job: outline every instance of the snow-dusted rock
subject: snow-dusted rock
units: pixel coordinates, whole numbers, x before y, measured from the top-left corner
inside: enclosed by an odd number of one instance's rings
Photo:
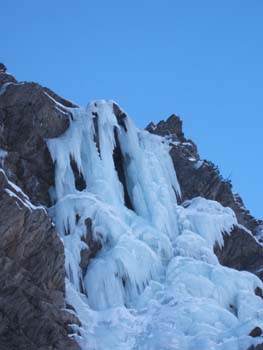
[[[73,104],[57,97],[52,91],[34,83],[19,83],[15,82],[4,84],[0,89],[0,148],[8,153],[4,160],[4,167],[10,179],[18,185],[29,195],[32,202],[36,204],[50,204],[49,189],[54,183],[54,167],[46,145],[45,139],[59,136],[68,128],[70,117],[67,106],[73,107]],[[0,73],[0,79],[5,73]]]
[[[63,245],[48,217],[45,208],[34,206],[26,195],[15,185],[8,180],[4,172],[0,169],[0,261],[1,265],[0,276],[0,349],[10,349],[31,350],[52,348],[53,349],[77,349],[76,343],[67,336],[69,324],[78,322],[77,318],[73,319],[70,314],[60,309],[66,307],[64,299],[65,287],[64,282],[65,274]]]
[[[164,136],[170,140],[171,149],[170,152],[174,166],[177,172],[178,180],[181,187],[182,199],[185,200],[200,196],[209,199],[216,200],[224,206],[230,207],[235,213],[240,224],[243,225],[255,235],[262,221],[258,220],[252,216],[246,208],[240,196],[232,192],[232,187],[230,182],[222,177],[217,167],[212,162],[205,160],[201,161],[197,148],[193,141],[185,138],[182,127],[182,120],[177,116],[173,115],[165,121],[162,121],[157,124],[150,123],[146,129],[150,132],[159,135]]]

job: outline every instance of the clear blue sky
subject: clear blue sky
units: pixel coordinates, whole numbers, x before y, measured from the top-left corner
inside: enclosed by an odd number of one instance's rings
[[[1,25],[0,59],[18,79],[38,82],[81,105],[98,98],[115,99],[142,128],[151,121],[156,122],[167,117],[174,112],[182,116],[186,135],[197,142],[202,157],[214,161],[226,177],[230,175],[236,191],[240,193],[253,214],[263,218],[262,198],[263,194],[262,176],[263,128],[263,0],[222,0],[218,1],[204,0],[132,1],[46,0],[8,0],[1,3],[0,21]]]

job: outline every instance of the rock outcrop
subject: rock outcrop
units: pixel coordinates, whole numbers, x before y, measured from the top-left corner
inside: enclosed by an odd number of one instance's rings
[[[224,235],[224,245],[221,249],[218,244],[215,245],[214,250],[221,264],[239,270],[245,270],[254,273],[263,281],[263,249],[262,245],[258,243],[251,233],[247,231],[242,225],[234,227],[230,235]]]
[[[39,349],[73,350],[78,348],[75,342],[68,337],[69,323],[78,323],[77,317],[65,310],[64,296],[65,290],[64,282],[65,274],[63,245],[43,207],[36,207],[32,205],[27,196],[9,181],[1,169],[0,174],[0,259],[1,263],[0,280],[0,317],[1,321],[0,330],[0,350],[17,349],[34,350]]]
[[[235,268],[239,270],[247,270],[256,273],[262,280],[263,276],[261,270],[263,263],[263,246],[246,230],[249,230],[255,236],[262,227],[262,221],[257,219],[252,216],[245,206],[240,196],[232,191],[232,186],[229,180],[223,178],[218,169],[212,162],[205,160],[201,160],[196,146],[192,140],[186,139],[183,132],[181,119],[174,114],[165,121],[161,121],[156,125],[151,123],[145,128],[150,132],[167,138],[170,142],[171,148],[170,152],[181,189],[182,195],[181,201],[200,196],[205,198],[214,200],[220,203],[224,206],[229,207],[235,212],[239,224],[245,226],[234,227],[231,235],[225,235],[224,239],[225,243],[222,249],[215,245],[215,251],[221,263],[226,266]]]
[[[0,71],[1,73],[5,73],[7,69],[5,65],[2,63],[0,63]]]
[[[182,121],[178,116],[172,115],[165,121],[161,121],[156,125],[151,123],[145,128],[150,132],[165,137],[171,141],[171,149],[170,153],[176,170],[178,179],[181,187],[182,197],[182,201],[199,196],[217,201],[223,205],[231,208],[235,213],[240,224],[243,225],[255,235],[259,227],[263,222],[253,217],[245,206],[240,196],[232,191],[231,180],[223,178],[218,169],[211,161],[201,160],[196,146],[193,141],[185,138],[182,128]]]
[[[6,72],[7,70],[7,69],[4,64],[0,63],[0,88],[1,86],[1,85],[9,83],[17,83],[17,80],[11,75]],[[1,89],[0,92],[1,94]]]
[[[81,252],[81,257],[80,266],[82,270],[83,274],[84,277],[89,263],[89,260],[95,256],[97,252],[101,249],[101,243],[99,240],[95,240],[94,238],[92,226],[92,221],[90,218],[86,218],[85,221],[86,230],[86,234],[82,239],[82,241],[86,244],[86,248],[82,249]]]
[[[44,207],[50,205],[49,189],[54,183],[54,166],[44,139],[60,136],[68,128],[70,115],[66,107],[74,107],[74,105],[60,98],[50,90],[34,83],[18,83],[15,78],[6,72],[6,67],[1,63],[0,68],[0,169],[0,246],[0,258],[1,262],[0,281],[1,286],[0,291],[0,350],[15,350],[76,350],[80,348],[72,337],[68,336],[73,332],[70,324],[81,325],[73,311],[66,310],[65,297],[65,280],[64,251],[63,244],[55,230]]]
[[[6,73],[0,73],[0,149],[6,152],[6,156],[2,160],[3,165],[9,179],[14,182],[29,196],[31,201],[35,204],[50,205],[49,189],[54,185],[54,167],[46,144],[45,139],[52,138],[59,136],[68,128],[71,116],[66,107],[74,107],[75,105],[59,97],[50,90],[35,83],[20,83],[12,82],[1,84],[2,78]]]

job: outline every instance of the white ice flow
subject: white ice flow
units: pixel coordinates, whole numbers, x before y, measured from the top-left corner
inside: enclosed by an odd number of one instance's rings
[[[67,277],[66,282],[66,301],[73,306],[81,322],[81,328],[76,327],[76,338],[83,350],[239,350],[245,350],[260,339],[247,336],[255,326],[263,326],[263,301],[254,292],[256,287],[263,288],[261,281],[255,276],[246,272],[239,272],[220,265],[213,251],[214,242],[223,243],[223,234],[229,234],[233,226],[238,223],[232,209],[222,207],[219,203],[196,197],[182,206],[177,205],[180,189],[169,153],[169,145],[167,140],[136,128],[130,118],[125,113],[120,122],[113,112],[113,101],[97,101],[89,104],[86,109],[69,109],[72,116],[71,125],[63,136],[47,141],[56,169],[55,189],[52,194],[54,205],[50,211],[65,247]],[[101,242],[101,248],[89,262],[87,272],[80,269],[81,251],[89,248],[83,239],[87,229],[85,221],[89,217],[92,221],[93,239]],[[128,208],[124,199],[125,188],[117,173],[113,153],[116,146],[120,149],[126,186],[132,209]],[[73,159],[87,186],[80,191],[76,187],[74,174],[71,165]]]

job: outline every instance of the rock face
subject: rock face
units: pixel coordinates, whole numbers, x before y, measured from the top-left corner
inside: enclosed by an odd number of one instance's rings
[[[0,258],[1,262],[0,281],[1,285],[0,292],[0,350],[16,350],[76,350],[80,348],[69,335],[72,331],[71,324],[80,325],[78,320],[73,311],[67,311],[64,299],[65,293],[65,281],[64,250],[63,245],[50,220],[44,207],[35,207],[32,203],[36,205],[50,205],[49,188],[54,184],[54,166],[44,139],[61,135],[68,128],[70,115],[66,107],[75,107],[69,102],[60,98],[50,90],[34,83],[17,83],[16,79],[7,73],[5,66],[0,64],[0,169],[0,245]]]
[[[13,82],[6,84],[1,84],[2,76],[7,74],[0,72],[0,149],[7,152],[6,156],[2,162],[9,179],[17,184],[24,192],[28,194],[33,204],[50,205],[49,193],[49,189],[54,183],[54,167],[46,144],[45,139],[60,136],[68,127],[71,116],[66,107],[75,107],[69,102],[60,98],[50,90],[34,83],[17,83]]]
[[[233,192],[231,182],[222,177],[217,167],[212,162],[200,159],[197,148],[193,141],[185,138],[182,128],[182,121],[178,116],[173,115],[165,121],[161,121],[157,125],[150,123],[146,129],[150,132],[167,138],[170,142],[171,148],[170,152],[181,188],[182,196],[182,202],[189,199],[199,196],[217,201],[223,205],[231,208],[235,213],[239,223],[245,227],[234,227],[231,236],[225,235],[225,244],[221,251],[217,245],[215,251],[221,263],[226,266],[235,268],[239,270],[247,270],[255,273],[263,279],[263,275],[260,270],[263,265],[263,247],[247,232],[247,228],[255,236],[262,227],[262,221],[253,217],[245,207],[241,197]]]
[[[165,121],[162,121],[155,125],[151,122],[145,129],[152,133],[163,136],[171,140],[171,149],[170,153],[176,170],[182,193],[182,201],[198,196],[217,201],[223,205],[233,209],[240,224],[244,225],[247,229],[251,230],[253,234],[256,234],[258,229],[263,222],[254,218],[245,207],[240,196],[232,192],[232,186],[230,181],[223,178],[218,169],[212,162],[205,160],[201,160],[196,146],[192,140],[186,139],[182,130],[182,121],[178,116],[173,115]]]
[[[252,337],[257,337],[261,336],[262,332],[262,331],[260,327],[255,327],[251,332],[249,335]]]
[[[6,72],[7,70],[6,66],[2,63],[0,63],[0,88],[1,86],[2,85],[8,83],[17,83],[16,79],[11,75]],[[1,91],[0,89],[0,93],[1,95]]]
[[[85,221],[86,230],[86,234],[82,239],[82,241],[86,244],[87,248],[81,250],[81,257],[80,266],[83,272],[83,276],[85,276],[88,265],[90,259],[94,257],[97,252],[101,249],[101,244],[99,240],[94,240],[93,235],[92,225],[92,221],[90,218],[86,218]]]
[[[230,235],[224,235],[224,246],[221,250],[217,244],[215,245],[214,250],[221,264],[230,267],[234,268],[238,270],[246,270],[255,273],[263,281],[263,250],[262,246],[258,243],[256,239],[241,226],[235,226]]]
[[[0,63],[0,72],[1,72],[5,73],[7,69],[5,65],[2,63]]]
[[[75,342],[68,337],[68,324],[78,322],[75,316],[60,309],[65,307],[64,302],[64,294],[65,290],[64,281],[65,275],[63,246],[50,221],[44,208],[35,208],[21,191],[10,183],[1,169],[0,176],[0,234],[1,238],[0,245],[0,259],[1,263],[0,280],[0,317],[1,321],[0,330],[0,349],[23,349],[28,350],[43,349],[77,349]]]

